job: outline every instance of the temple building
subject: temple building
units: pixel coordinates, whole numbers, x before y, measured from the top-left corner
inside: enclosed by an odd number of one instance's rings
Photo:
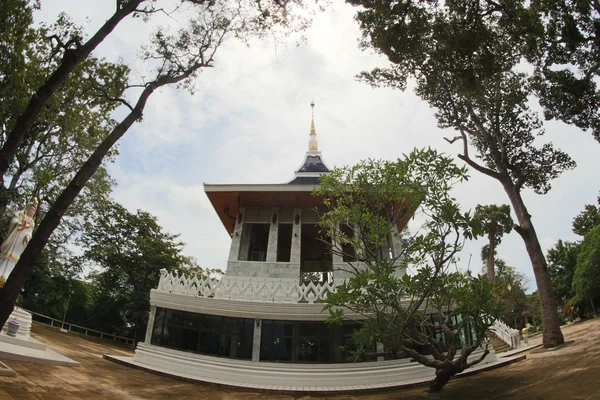
[[[398,385],[404,379],[430,379],[435,371],[408,360],[386,360],[382,357],[354,361],[342,350],[363,317],[346,310],[347,321],[342,326],[325,324],[329,314],[323,311],[321,300],[349,275],[339,268],[352,260],[352,249],[344,249],[343,256],[330,252],[331,238],[321,236],[318,226],[320,216],[325,211],[322,199],[312,194],[322,174],[328,174],[329,170],[319,149],[315,127],[314,104],[308,146],[302,162],[290,182],[279,184],[204,184],[205,192],[231,239],[226,274],[222,277],[184,277],[162,269],[159,285],[150,294],[151,311],[144,343],[139,343],[134,358],[110,356],[114,360],[163,373],[207,382],[264,389],[307,391],[359,390]],[[393,229],[383,253],[395,259],[402,246],[401,233],[409,218],[409,214]],[[496,360],[493,354],[486,361]]]

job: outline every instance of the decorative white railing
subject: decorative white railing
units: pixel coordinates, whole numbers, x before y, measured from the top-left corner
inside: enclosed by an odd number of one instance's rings
[[[508,345],[515,349],[520,346],[520,335],[519,331],[510,327],[500,320],[496,320],[490,329],[492,331],[502,340]]]
[[[225,276],[220,279],[211,277],[203,278],[196,275],[188,277],[171,273],[164,269],[160,269],[161,275],[157,290],[163,292],[192,296],[234,300],[286,303],[312,303],[326,299],[328,293],[335,290],[335,285],[326,282],[318,283],[311,282],[304,284],[299,284],[297,279],[258,278]]]

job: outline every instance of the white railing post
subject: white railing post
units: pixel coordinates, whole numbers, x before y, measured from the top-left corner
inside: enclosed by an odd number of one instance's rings
[[[161,291],[165,289],[163,287],[165,279],[168,273],[168,272],[165,268],[161,268],[163,269],[160,269],[160,277],[157,289]]]
[[[492,326],[491,329],[496,335],[499,338],[512,348],[518,348],[520,345],[520,340],[519,331],[511,328],[500,320],[496,320]]]

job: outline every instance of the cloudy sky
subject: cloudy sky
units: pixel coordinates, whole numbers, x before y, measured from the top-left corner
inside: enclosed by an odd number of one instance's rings
[[[357,72],[387,63],[380,56],[357,48],[359,31],[353,19],[354,9],[339,0],[334,0],[328,10],[317,16],[311,28],[305,33],[306,42],[298,46],[296,37],[287,43],[255,42],[248,46],[230,41],[218,53],[215,68],[202,72],[194,96],[169,87],[152,96],[147,106],[143,122],[136,124],[120,142],[120,155],[109,171],[118,183],[113,197],[132,211],[141,208],[157,216],[161,225],[171,233],[180,233],[187,254],[196,257],[204,267],[225,269],[230,239],[203,192],[202,183],[281,183],[289,181],[302,160],[308,144],[310,121],[310,102],[314,100],[317,136],[325,161],[330,167],[353,164],[364,158],[394,159],[416,147],[430,146],[451,154],[459,152],[458,144],[451,146],[442,139],[453,134],[437,128],[432,109],[412,93],[371,88],[353,79]],[[561,123],[547,122],[545,141],[552,141],[575,159],[579,166],[554,182],[552,191],[543,197],[527,191],[524,195],[545,252],[559,239],[574,240],[578,238],[571,232],[571,219],[587,204],[594,203],[599,190],[600,146],[589,134]],[[139,45],[145,41],[153,26],[131,18],[120,25],[94,54],[112,61],[123,60],[130,65],[134,77],[145,73],[145,66],[137,60]],[[42,10],[36,14],[38,21],[52,21],[63,10],[90,32],[94,32],[113,12],[115,2],[103,0],[42,0]],[[466,210],[478,204],[509,203],[498,182],[473,171],[470,181],[456,188],[455,194]],[[501,257],[527,275],[530,290],[535,288],[532,270],[522,241],[515,232],[505,238],[498,250]],[[478,255],[485,240],[467,243],[460,257],[459,266],[466,269],[471,256],[471,269],[478,271],[482,265]]]

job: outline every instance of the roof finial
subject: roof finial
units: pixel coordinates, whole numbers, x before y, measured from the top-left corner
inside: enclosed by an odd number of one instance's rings
[[[314,106],[315,106],[314,102],[315,101],[311,102],[312,114],[311,126],[310,130],[309,151],[311,152],[316,151],[314,152],[318,151],[318,144],[316,138],[316,132],[314,120]]]

